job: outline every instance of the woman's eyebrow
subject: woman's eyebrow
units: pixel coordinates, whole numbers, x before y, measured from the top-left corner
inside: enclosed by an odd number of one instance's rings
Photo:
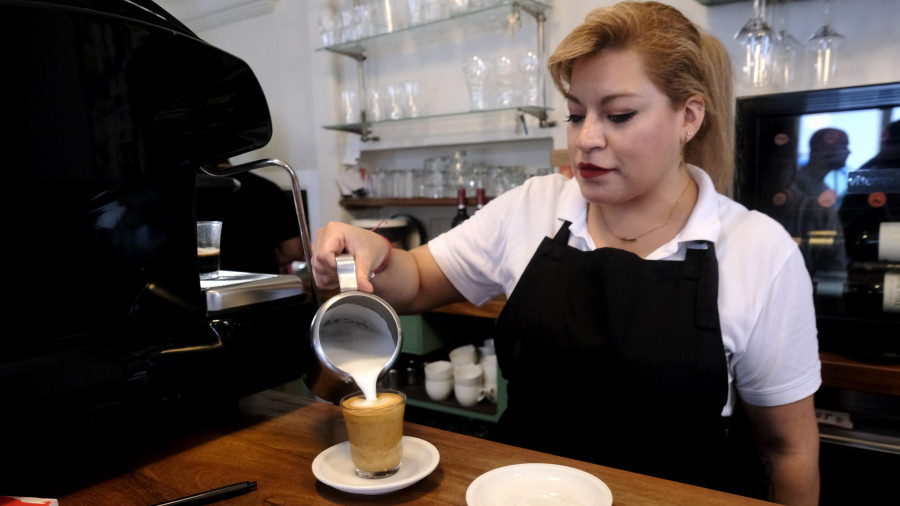
[[[605,105],[615,100],[623,98],[635,98],[640,96],[634,93],[622,92],[620,93],[614,93],[603,97],[600,102],[601,105]],[[567,93],[565,96],[566,100],[573,102],[579,105],[583,105],[581,101],[576,97],[572,95]]]

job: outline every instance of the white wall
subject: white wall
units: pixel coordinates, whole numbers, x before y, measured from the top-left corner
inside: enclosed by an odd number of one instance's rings
[[[257,75],[268,98],[275,131],[271,143],[259,151],[241,156],[239,162],[263,157],[283,159],[300,172],[303,185],[310,190],[310,219],[313,230],[330,220],[346,220],[351,217],[338,206],[340,196],[333,177],[340,170],[350,135],[323,129],[322,125],[335,123],[340,89],[348,84],[355,84],[355,68],[348,58],[314,50],[321,46],[317,26],[318,17],[333,3],[329,0],[276,0],[271,12],[198,32],[201,38],[245,60]],[[895,63],[900,47],[900,0],[833,0],[834,26],[846,37],[836,86],[846,86],[900,81],[900,66]],[[417,69],[427,68],[428,74],[441,77],[435,81],[439,104],[464,103],[467,94],[456,78],[460,61],[456,43],[490,46],[488,41],[454,41],[445,44],[446,58],[443,52],[427,52],[429,59],[393,62],[369,62],[380,80],[418,78]],[[728,46],[734,48],[732,37],[751,14],[752,2],[746,1],[706,8],[694,0],[667,0],[694,21],[708,29]],[[591,8],[615,3],[610,0],[554,0],[547,25],[547,48],[550,53],[565,34],[580,22]],[[366,143],[365,150],[422,143],[428,145],[439,143],[448,126],[423,120],[405,129],[383,129],[381,143]],[[512,133],[508,118],[494,118],[465,124],[452,140],[490,141],[502,146],[507,141],[520,141],[524,136]],[[803,41],[823,22],[818,0],[796,0],[788,3],[788,30]],[[549,137],[555,147],[565,147],[564,104],[551,88],[552,117],[562,125],[551,129],[532,128],[529,135],[536,140]],[[160,0],[178,18],[180,4],[199,0]]]

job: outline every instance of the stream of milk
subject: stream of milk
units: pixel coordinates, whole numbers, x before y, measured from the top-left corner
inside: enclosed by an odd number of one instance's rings
[[[322,323],[319,332],[321,347],[328,359],[338,368],[351,376],[368,401],[376,400],[376,385],[379,374],[391,358],[396,347],[386,322],[374,310],[351,304],[345,304],[330,309],[327,313],[328,319]]]

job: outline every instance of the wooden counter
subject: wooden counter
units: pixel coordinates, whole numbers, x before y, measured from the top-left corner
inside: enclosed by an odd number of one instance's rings
[[[312,460],[323,450],[346,439],[346,432],[339,409],[334,405],[269,391],[243,399],[235,416],[168,441],[163,441],[110,467],[91,482],[58,498],[64,506],[109,504],[126,505],[145,505],[169,500],[236,482],[257,481],[258,489],[245,495],[223,501],[223,505],[413,504],[422,505],[464,505],[467,488],[474,479],[491,469],[519,463],[550,463],[574,467],[595,475],[610,486],[616,506],[690,504],[735,506],[767,503],[501,444],[411,423],[405,424],[405,434],[432,442],[440,453],[440,462],[435,471],[421,481],[405,489],[385,495],[368,496],[343,493],[316,480],[311,469]]]
[[[845,357],[831,352],[819,352],[822,365],[823,386],[858,391],[900,396],[900,364],[882,364],[863,362]]]

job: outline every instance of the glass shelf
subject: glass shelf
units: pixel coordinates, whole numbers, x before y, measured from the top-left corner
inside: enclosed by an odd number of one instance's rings
[[[520,107],[515,107],[495,109],[473,110],[421,116],[410,118],[405,118],[394,120],[386,120],[374,122],[360,122],[331,125],[325,125],[323,128],[330,130],[342,131],[361,135],[370,127],[375,126],[406,123],[412,121],[431,119],[444,118],[460,117],[491,113],[514,112],[521,114],[526,114],[535,117],[541,121],[541,126],[553,126],[551,125],[545,125],[548,115],[546,114],[554,109],[553,108],[532,106],[522,106]]]
[[[451,31],[476,30],[480,31],[491,28],[504,29],[508,24],[508,16],[511,11],[518,8],[536,17],[552,7],[548,3],[532,0],[518,0],[514,1],[504,1],[493,6],[461,12],[447,18],[414,25],[406,28],[316,49],[316,51],[327,51],[347,56],[362,61],[369,54],[419,42],[434,40]]]
[[[339,202],[339,206],[349,209],[386,207],[455,207],[457,204],[457,198],[427,198],[421,197],[407,198],[389,197],[385,198],[369,197],[343,197]],[[474,207],[477,203],[475,198],[467,198],[467,206]],[[495,197],[487,197],[487,201],[491,200]]]

